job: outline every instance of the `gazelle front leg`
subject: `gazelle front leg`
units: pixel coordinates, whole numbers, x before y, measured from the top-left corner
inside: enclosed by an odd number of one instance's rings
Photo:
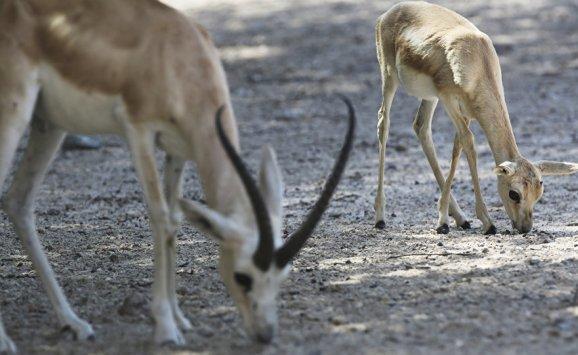
[[[31,131],[27,149],[13,180],[13,184],[7,194],[6,201],[6,211],[14,226],[15,230],[32,262],[37,273],[46,289],[51,302],[63,327],[71,329],[77,338],[82,340],[94,337],[93,329],[89,324],[78,317],[72,309],[57,281],[53,271],[38,239],[34,214],[34,199],[41,185],[43,178],[59,147],[65,134],[60,130],[48,123],[36,118],[31,125]]]
[[[468,119],[462,115],[457,103],[451,99],[444,100],[444,105],[456,128],[460,139],[461,144],[465,152],[467,158],[476,200],[476,215],[483,225],[485,235],[486,234],[496,234],[496,228],[491,220],[483,197],[481,191],[477,169],[477,156],[475,148],[475,141],[474,136],[469,127]]]
[[[152,312],[156,323],[155,340],[156,344],[174,343],[180,345],[184,344],[184,339],[175,321],[169,290],[169,280],[167,276],[170,270],[168,254],[169,245],[174,245],[177,226],[172,223],[167,202],[162,190],[161,180],[158,172],[154,154],[154,139],[155,131],[143,124],[128,124],[126,127],[125,133],[129,143],[137,173],[142,186],[147,203],[154,242],[154,270],[153,293]]]
[[[169,295],[174,316],[180,328],[184,330],[189,330],[193,327],[190,322],[184,315],[179,307],[176,292],[176,247],[178,227],[181,221],[181,216],[180,212],[179,201],[182,196],[182,177],[185,161],[179,158],[167,154],[165,166],[164,184],[169,208],[171,222],[175,227],[175,235],[172,239],[174,243],[168,243],[167,250],[167,256],[168,270],[167,274]]]
[[[445,181],[442,171],[439,164],[432,136],[431,125],[434,113],[438,100],[422,100],[419,108],[416,114],[413,125],[414,130],[420,142],[423,151],[428,161],[440,189],[443,190]],[[470,229],[470,224],[464,216],[464,214],[451,193],[450,191],[449,198],[449,213],[455,220],[457,225],[464,229]],[[447,220],[444,220],[444,223],[449,225]],[[440,223],[438,229],[444,224]],[[455,150],[455,142],[454,147]]]
[[[460,139],[458,134],[456,132],[454,143],[449,173],[443,185],[439,203],[439,217],[438,226],[436,230],[438,234],[445,234],[449,233],[449,212],[448,214],[451,198],[451,187],[462,150]]]
[[[385,199],[384,186],[385,160],[386,146],[388,138],[390,122],[390,109],[397,87],[397,83],[394,82],[394,78],[382,72],[382,91],[383,99],[381,107],[378,113],[377,133],[379,142],[379,168],[377,193],[375,201],[375,227],[379,229],[385,228]]]

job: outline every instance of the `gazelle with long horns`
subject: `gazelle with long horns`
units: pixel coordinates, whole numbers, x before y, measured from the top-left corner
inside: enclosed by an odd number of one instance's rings
[[[496,229],[490,218],[482,196],[478,176],[474,137],[469,127],[471,120],[478,121],[487,138],[495,160],[499,194],[514,227],[521,232],[531,231],[533,221],[532,214],[534,206],[543,194],[542,176],[571,174],[578,171],[578,164],[545,161],[534,163],[523,157],[519,152],[509,118],[503,90],[499,60],[489,37],[460,15],[443,7],[425,2],[404,2],[394,6],[378,19],[376,27],[376,46],[382,80],[383,101],[378,114],[379,164],[379,176],[377,194],[375,202],[376,218],[376,227],[385,228],[384,168],[386,143],[388,138],[391,104],[397,88],[401,85],[412,95],[422,99],[413,124],[417,135],[440,188],[438,233],[449,233],[449,214],[455,219],[457,225],[463,228],[471,227],[451,193],[451,186],[461,151],[465,151],[470,170],[476,201],[476,215],[482,221],[484,234],[495,234]],[[457,131],[454,142],[450,171],[445,180],[439,165],[432,139],[431,126],[434,111],[438,101],[441,100]]]
[[[34,215],[34,198],[66,132],[119,134],[127,139],[147,203],[154,241],[154,274],[152,312],[156,323],[155,338],[156,343],[185,343],[181,331],[192,327],[180,311],[175,292],[175,269],[176,237],[181,209],[191,222],[206,231],[220,243],[220,272],[243,317],[248,334],[263,342],[271,341],[276,325],[276,298],[281,283],[287,276],[291,261],[302,247],[326,208],[344,170],[352,145],[356,117],[350,102],[344,98],[349,110],[349,129],[337,162],[319,199],[303,224],[283,243],[281,239],[282,217],[282,180],[275,156],[271,149],[264,149],[259,184],[254,182],[238,155],[239,140],[225,75],[216,49],[206,31],[171,8],[155,0],[2,0],[0,10],[0,187],[7,176],[20,138],[27,127],[31,129],[28,146],[4,202],[4,207],[43,284],[63,326],[70,328],[79,339],[91,338],[94,334],[91,326],[75,314],[58,284],[37,237]],[[181,179],[184,163],[189,160],[195,161],[208,205],[181,199]],[[163,187],[154,156],[155,143],[168,154]],[[0,326],[0,350],[14,349],[13,344]],[[215,113],[219,110],[218,119],[215,127]]]

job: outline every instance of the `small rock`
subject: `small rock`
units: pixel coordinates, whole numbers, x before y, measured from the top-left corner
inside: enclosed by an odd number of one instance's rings
[[[346,321],[345,317],[341,316],[333,316],[330,320],[333,325],[342,325],[346,323]]]
[[[529,258],[527,261],[528,264],[532,265],[536,265],[540,264],[541,260],[537,257],[536,256]]]
[[[330,284],[328,288],[329,292],[338,293],[336,292],[341,292],[343,289],[341,285],[337,284]]]
[[[145,313],[144,309],[147,303],[147,299],[143,294],[139,293],[132,293],[124,299],[123,304],[118,308],[117,313],[122,316],[134,316],[139,315]]]
[[[276,117],[277,120],[284,121],[293,121],[303,117],[304,113],[303,109],[295,108],[284,109],[280,114],[279,113]]]
[[[55,208],[50,208],[46,213],[47,215],[52,216],[56,216],[60,214],[60,210],[59,210]]]

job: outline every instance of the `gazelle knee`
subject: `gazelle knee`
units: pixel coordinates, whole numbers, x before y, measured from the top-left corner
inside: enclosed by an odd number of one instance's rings
[[[27,204],[23,203],[21,199],[19,199],[8,193],[2,202],[3,208],[6,213],[12,222],[16,222],[27,216],[32,214],[32,209]]]
[[[473,148],[475,143],[475,139],[473,134],[470,130],[466,130],[468,131],[462,133],[459,138],[461,143],[464,148]]]
[[[377,135],[380,142],[383,143],[382,140],[386,139],[387,132],[389,129],[389,118],[385,113],[381,114],[380,112],[380,116],[378,118],[377,131]]]
[[[420,120],[415,120],[413,124],[413,128],[415,133],[419,138],[424,138],[426,135],[427,137],[429,127],[422,121]]]

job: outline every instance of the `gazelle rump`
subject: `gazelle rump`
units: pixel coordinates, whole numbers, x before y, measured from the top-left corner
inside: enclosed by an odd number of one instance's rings
[[[476,216],[482,221],[484,234],[495,234],[496,229],[489,216],[481,191],[478,176],[474,137],[469,127],[472,120],[477,120],[487,138],[495,160],[499,194],[514,228],[522,232],[530,232],[533,222],[532,211],[543,192],[542,176],[571,174],[578,171],[578,164],[558,162],[543,162],[533,163],[521,155],[518,149],[506,106],[498,57],[489,37],[463,17],[448,9],[429,3],[408,1],[396,5],[377,19],[376,30],[376,47],[382,81],[383,101],[378,114],[379,164],[379,174],[377,194],[375,204],[377,228],[385,228],[384,165],[390,118],[390,109],[394,95],[399,85],[403,86],[408,93],[421,99],[421,103],[414,120],[413,126],[440,188],[438,233],[449,233],[449,215],[455,219],[457,225],[469,229],[470,225],[451,193],[451,185],[462,150],[465,151],[471,174],[476,203]],[[442,102],[456,129],[450,170],[445,180],[438,161],[431,132],[433,114],[438,101]]]
[[[154,242],[154,271],[152,312],[156,323],[155,343],[185,343],[181,331],[192,328],[178,306],[175,289],[176,236],[182,212],[194,223],[209,232],[221,244],[220,271],[243,317],[248,333],[263,341],[270,341],[276,325],[276,297],[280,284],[287,274],[290,262],[313,230],[339,181],[352,146],[355,116],[351,103],[347,100],[350,123],[346,141],[334,169],[318,202],[301,228],[283,246],[280,235],[282,187],[281,176],[273,151],[265,148],[258,187],[251,179],[238,156],[239,139],[225,74],[217,50],[205,29],[189,20],[175,10],[155,0],[2,0],[0,4],[0,187],[5,182],[20,139],[26,128],[30,127],[29,142],[3,205],[48,294],[62,325],[72,330],[79,339],[87,339],[94,335],[92,327],[76,315],[59,285],[38,239],[34,215],[34,198],[66,132],[119,134],[127,140],[147,204]],[[182,172],[185,161],[194,161],[199,174],[207,205],[182,200]],[[168,153],[163,186],[154,156],[156,144]],[[0,350],[15,348],[0,326]],[[215,113],[224,106],[220,113],[217,130],[215,126]]]

